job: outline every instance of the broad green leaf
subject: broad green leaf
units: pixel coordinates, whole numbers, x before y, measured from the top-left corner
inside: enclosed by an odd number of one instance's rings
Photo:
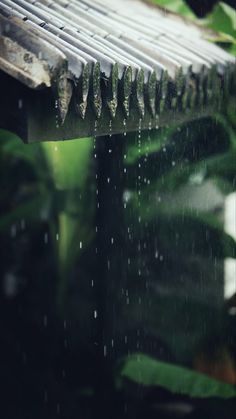
[[[60,190],[69,189],[80,188],[83,186],[88,174],[91,155],[92,147],[93,146],[91,138],[82,138],[84,139],[55,142],[47,142],[41,144],[43,150],[48,164],[48,169],[56,188]]]
[[[206,22],[208,27],[218,32],[220,32],[231,35],[232,37],[236,38],[236,13],[235,9],[234,9],[225,3],[223,2],[218,2],[220,3],[216,4],[213,10],[207,17]]]
[[[156,202],[149,197],[149,202],[154,201],[151,205],[147,204],[148,198],[144,196],[141,201],[137,195],[130,204],[134,206],[130,212],[131,218],[128,222],[133,221],[132,214],[136,211],[138,221],[139,217],[152,228],[155,225],[156,234],[160,239],[164,247],[168,249],[170,243],[172,243],[172,249],[180,252],[184,255],[192,255],[194,250],[194,255],[201,255],[204,257],[215,257],[221,259],[229,257],[236,258],[236,242],[232,237],[225,233],[216,216],[213,216],[212,213],[202,212],[189,208],[179,204],[174,206],[164,200],[163,203]],[[188,245],[192,243],[194,247]]]
[[[6,154],[13,157],[21,159],[28,162],[34,166],[36,166],[40,154],[41,148],[41,144],[24,144],[20,138],[16,135],[8,131],[0,130],[0,140],[1,154]]]
[[[11,225],[19,221],[23,218],[25,218],[28,220],[32,219],[35,220],[40,218],[40,213],[42,209],[45,204],[47,197],[42,195],[33,198],[29,201],[16,207],[15,209],[8,213],[0,216],[0,231],[4,231],[8,229]]]
[[[236,56],[236,39],[234,43],[229,49],[229,52],[234,55]]]
[[[176,127],[172,127],[170,128],[163,128],[158,131],[158,136],[155,131],[147,132],[148,131],[143,132],[142,137],[142,141],[140,142],[140,146],[138,146],[137,141],[131,142],[130,140],[127,145],[127,149],[125,159],[125,164],[130,165],[134,164],[141,158],[157,152],[161,150],[166,143],[170,136],[176,131]],[[137,134],[136,137],[137,140]]]
[[[138,384],[146,386],[157,386],[162,387],[174,393],[186,395],[196,398],[210,398],[210,397],[226,399],[236,397],[236,389],[232,386],[208,377],[203,374],[193,371],[189,369],[167,363],[161,362],[143,354],[134,354],[126,358],[120,373],[122,378],[128,379]]]
[[[195,17],[194,13],[192,11],[183,0],[153,0],[151,1],[169,10],[180,14],[189,18],[190,18],[194,19]]]

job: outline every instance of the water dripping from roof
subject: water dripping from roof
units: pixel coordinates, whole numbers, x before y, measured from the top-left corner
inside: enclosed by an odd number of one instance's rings
[[[127,126],[127,124],[126,126],[127,122],[125,118],[123,121],[124,131],[123,135],[126,136],[127,134],[127,130],[126,132]]]
[[[97,128],[98,122],[99,121],[95,120],[94,125],[94,137],[96,137],[97,132]]]
[[[48,233],[45,233],[44,236],[44,243],[47,244],[48,242]]]
[[[26,225],[25,220],[26,219],[21,219],[20,226],[21,226],[21,230],[24,230]]]
[[[109,136],[111,139],[112,135],[112,120],[110,120],[109,123]]]

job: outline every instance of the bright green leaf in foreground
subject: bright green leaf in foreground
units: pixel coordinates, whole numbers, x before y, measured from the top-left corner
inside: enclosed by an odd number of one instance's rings
[[[129,357],[127,357],[121,371],[121,377],[145,386],[157,386],[162,387],[174,393],[186,395],[196,398],[205,398],[214,397],[227,399],[228,398],[236,397],[236,389],[232,386],[213,379],[192,370],[156,360],[149,357],[143,354],[134,354]]]
[[[211,13],[207,16],[207,20],[206,22],[208,27],[218,32],[221,32],[230,35],[234,38],[236,38],[236,10],[231,7],[223,2],[219,2],[214,8],[212,13]]]
[[[190,9],[184,1],[185,0],[151,0],[155,3],[173,12],[175,12],[192,19],[196,17],[195,16],[191,9]]]

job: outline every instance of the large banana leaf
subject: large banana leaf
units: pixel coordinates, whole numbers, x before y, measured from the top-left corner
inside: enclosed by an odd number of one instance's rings
[[[208,377],[200,373],[175,365],[158,361],[143,354],[133,354],[125,359],[120,374],[122,378],[130,380],[138,384],[146,386],[156,386],[164,388],[174,393],[183,394],[195,398],[217,398],[226,399],[236,397],[236,390],[234,386],[229,385]]]

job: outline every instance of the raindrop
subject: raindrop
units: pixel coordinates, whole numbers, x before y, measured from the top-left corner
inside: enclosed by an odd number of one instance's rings
[[[56,145],[54,148],[54,151],[58,151],[58,147]]]
[[[95,120],[94,125],[94,137],[96,137],[97,132],[97,128],[98,122],[99,121]]]
[[[126,128],[126,122],[127,122],[125,118],[123,121],[124,128],[124,132],[123,135],[126,136],[127,135]]]
[[[107,355],[107,347],[105,344],[103,349],[104,357],[108,356]]]
[[[82,249],[83,245],[83,242],[81,240],[79,245],[80,249]]]
[[[11,237],[15,237],[16,235],[17,230],[16,229],[16,225],[13,224],[11,227],[11,233],[10,231]]]
[[[114,239],[115,238],[111,237],[111,244],[114,244]]]
[[[44,327],[47,327],[48,323],[48,320],[47,315],[44,315],[43,324],[44,322]]]
[[[97,310],[94,310],[94,318],[96,319],[98,316]]]
[[[56,114],[56,128],[59,128],[59,119],[57,111]],[[58,109],[59,105],[58,104],[58,100],[55,100],[55,106],[56,112]]]
[[[20,99],[18,101],[18,109],[22,109],[23,107],[23,101],[24,100]]]
[[[175,166],[176,164],[176,162],[174,161],[172,161],[172,166]]]
[[[111,139],[112,135],[112,120],[110,120],[109,123],[109,136]]]
[[[142,120],[140,117],[139,121],[138,132],[138,138],[141,138],[141,128]]]
[[[160,116],[156,115],[156,121],[155,126],[156,130],[159,129],[159,117]]]
[[[58,242],[59,238],[59,233],[57,233],[56,235],[56,239]]]
[[[48,233],[45,233],[44,236],[44,243],[47,244],[48,242]]]

